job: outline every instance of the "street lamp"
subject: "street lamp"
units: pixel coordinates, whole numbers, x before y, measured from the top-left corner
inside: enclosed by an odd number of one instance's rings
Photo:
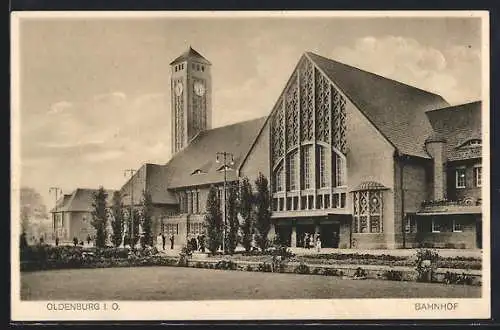
[[[225,253],[225,249],[226,229],[226,217],[227,219],[226,212],[227,212],[226,207],[226,195],[227,175],[226,173],[228,165],[228,160],[230,165],[234,165],[234,157],[232,153],[227,152],[223,151],[225,152],[217,152],[216,155],[216,162],[220,164],[222,157],[222,161],[224,173],[224,184],[223,188],[224,192],[224,205],[223,228],[223,233],[222,248],[224,255]],[[230,157],[230,162],[229,160]]]

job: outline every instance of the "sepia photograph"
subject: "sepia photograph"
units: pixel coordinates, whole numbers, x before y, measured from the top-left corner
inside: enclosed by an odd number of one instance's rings
[[[490,316],[489,120],[489,13],[474,11],[452,12],[180,12],[12,12],[11,17],[11,128],[12,319],[17,320],[163,320],[485,318]]]

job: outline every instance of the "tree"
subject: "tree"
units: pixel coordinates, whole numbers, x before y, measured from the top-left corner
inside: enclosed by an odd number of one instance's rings
[[[270,199],[270,195],[268,185],[268,181],[265,176],[260,172],[255,182],[256,192],[254,200],[255,208],[255,220],[256,238],[257,244],[263,252],[268,246],[268,234],[270,230],[271,224]]]
[[[93,207],[92,214],[92,218],[91,225],[95,228],[96,232],[96,237],[95,241],[96,247],[100,248],[105,247],[106,243],[107,233],[106,234],[107,211],[106,202],[107,198],[107,194],[103,187],[101,186],[98,191],[93,194],[93,201],[92,205]]]
[[[227,252],[232,255],[237,247],[238,241],[239,223],[238,216],[237,199],[238,197],[237,190],[234,184],[230,184],[227,191],[227,203],[226,207],[227,217],[227,226],[225,246]]]
[[[123,237],[124,225],[123,204],[121,194],[119,191],[115,191],[113,195],[113,204],[111,209],[112,213],[112,219],[111,223],[112,231],[112,242],[115,247],[119,247],[122,243]]]
[[[242,179],[240,186],[239,199],[238,208],[238,212],[242,219],[241,232],[242,230],[242,244],[247,252],[250,251],[253,239],[254,227],[254,219],[252,215],[252,195],[253,197],[252,187],[247,177]]]
[[[130,238],[129,242],[132,242],[132,246],[134,249],[139,241],[140,235],[140,224],[142,219],[142,215],[140,210],[138,209],[133,209],[133,215],[132,219],[131,224],[133,227],[130,233]]]
[[[215,186],[211,186],[208,194],[206,207],[205,224],[207,235],[207,247],[209,251],[213,254],[215,254],[222,242],[222,228],[223,230],[222,216],[220,200],[217,195],[217,189]]]
[[[142,241],[143,247],[148,246],[153,246],[152,216],[153,208],[151,195],[145,191],[143,191],[142,206],[141,212],[142,214],[141,222],[144,236]]]
[[[21,187],[20,192],[20,218],[21,232],[25,232],[28,236],[29,233],[33,234],[33,232],[36,226],[45,225],[51,222],[48,215],[46,206],[41,195],[34,189],[30,187]]]

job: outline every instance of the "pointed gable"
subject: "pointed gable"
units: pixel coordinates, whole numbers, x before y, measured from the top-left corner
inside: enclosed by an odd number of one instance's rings
[[[307,51],[306,55],[325,76],[347,96],[350,100],[380,132],[388,140],[393,144],[400,153],[425,158],[430,158],[424,149],[425,138],[429,136],[433,131],[425,113],[426,111],[444,107],[449,105],[441,96],[347,65]]]
[[[170,65],[171,65],[185,61],[188,59],[194,59],[199,62],[202,63],[208,64],[210,65],[211,63],[197,51],[190,47],[185,52],[171,62]]]

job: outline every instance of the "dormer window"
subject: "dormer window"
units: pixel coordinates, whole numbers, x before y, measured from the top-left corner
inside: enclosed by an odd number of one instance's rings
[[[197,169],[195,170],[190,174],[193,175],[201,174],[206,173],[200,169]]]
[[[481,139],[471,139],[462,144],[461,147],[477,147],[482,145],[482,143]]]

